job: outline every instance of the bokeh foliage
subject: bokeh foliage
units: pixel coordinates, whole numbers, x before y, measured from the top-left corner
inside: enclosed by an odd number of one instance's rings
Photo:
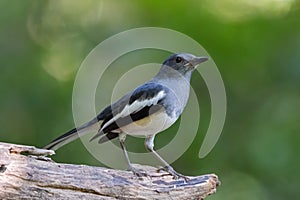
[[[237,0],[196,0],[138,1],[97,0],[77,1],[66,0],[56,1],[40,1],[36,0],[18,1],[0,0],[0,7],[0,122],[0,141],[33,145],[41,147],[60,134],[73,127],[72,110],[72,89],[76,72],[85,56],[100,42],[112,35],[131,28],[147,26],[155,26],[169,28],[185,33],[203,45],[216,62],[222,75],[226,88],[228,100],[228,112],[224,130],[219,141],[211,153],[201,161],[198,157],[199,148],[210,117],[209,98],[203,81],[199,75],[192,78],[192,85],[199,93],[201,112],[201,120],[199,132],[193,144],[185,154],[173,164],[174,168],[183,173],[192,175],[213,172],[218,174],[223,183],[218,192],[208,199],[299,199],[298,191],[300,176],[299,170],[300,134],[300,68],[299,64],[300,46],[300,2],[296,0]],[[95,165],[102,165],[88,153],[78,140],[59,150],[54,158],[58,162],[81,163]],[[172,127],[166,134],[159,135],[156,143],[158,148],[167,143],[176,127]],[[130,149],[143,152],[142,140],[129,139]]]

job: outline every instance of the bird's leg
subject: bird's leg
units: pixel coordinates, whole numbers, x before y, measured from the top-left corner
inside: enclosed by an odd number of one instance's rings
[[[148,137],[145,140],[145,146],[147,150],[154,154],[157,159],[165,166],[164,169],[171,174],[174,178],[174,179],[183,178],[186,180],[186,181],[190,179],[188,177],[177,172],[158,154],[154,149],[154,139],[155,135]]]
[[[139,177],[145,176],[149,176],[144,172],[141,172],[141,171],[133,167],[129,159],[127,151],[125,145],[125,140],[126,136],[125,134],[120,136],[119,137],[120,145],[122,149],[127,163],[129,168],[133,173],[134,174]]]

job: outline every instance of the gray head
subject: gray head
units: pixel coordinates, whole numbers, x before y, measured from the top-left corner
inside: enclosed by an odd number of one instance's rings
[[[208,58],[206,57],[197,57],[191,54],[185,53],[176,53],[167,58],[163,63],[163,67],[166,66],[171,68],[179,72],[183,75],[184,75],[189,72],[192,72],[199,64],[208,60]]]

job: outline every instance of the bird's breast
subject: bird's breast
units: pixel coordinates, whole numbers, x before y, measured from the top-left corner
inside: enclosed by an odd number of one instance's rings
[[[133,122],[127,125],[120,128],[120,131],[133,136],[149,136],[154,135],[170,127],[177,119],[178,118],[173,118],[167,115],[166,112],[165,113],[163,109],[162,110],[142,119]]]

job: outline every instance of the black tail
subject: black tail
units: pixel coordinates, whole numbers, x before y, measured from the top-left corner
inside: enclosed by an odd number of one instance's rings
[[[55,150],[68,143],[72,141],[67,142],[68,139],[74,138],[74,140],[78,138],[79,137],[77,133],[77,129],[75,128],[62,135],[57,138],[51,142],[51,143],[44,147],[44,149],[51,149]]]
[[[44,149],[49,149],[56,150],[61,147],[67,144],[88,133],[96,126],[94,125],[98,125],[98,121],[97,118],[96,118],[91,121],[77,128],[75,128],[60,136],[54,140],[49,144],[44,147]]]

